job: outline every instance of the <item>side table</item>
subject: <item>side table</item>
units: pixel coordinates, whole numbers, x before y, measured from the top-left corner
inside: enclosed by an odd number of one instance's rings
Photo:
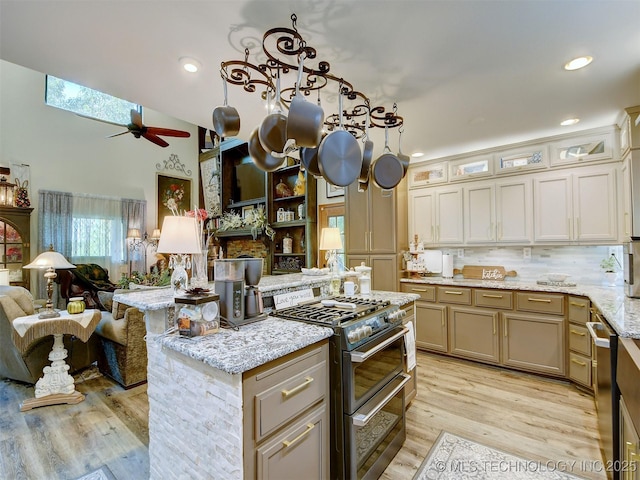
[[[26,352],[33,341],[52,334],[54,338],[53,348],[48,357],[52,364],[43,368],[43,375],[37,382],[35,386],[35,398],[24,400],[20,407],[20,411],[26,411],[36,407],[60,404],[75,404],[84,400],[84,395],[75,390],[74,379],[67,371],[71,368],[66,364],[67,352],[63,343],[63,334],[72,334],[84,342],[86,342],[94,331],[101,318],[100,310],[89,309],[79,314],[70,314],[66,311],[60,312],[60,317],[44,319],[38,318],[38,313],[31,315],[14,319],[12,334],[14,343],[21,352]]]

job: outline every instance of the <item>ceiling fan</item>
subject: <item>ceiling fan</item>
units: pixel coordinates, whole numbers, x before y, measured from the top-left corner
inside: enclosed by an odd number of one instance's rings
[[[131,108],[131,122],[127,126],[127,131],[114,134],[107,137],[110,138],[128,133],[132,133],[137,138],[142,137],[162,147],[166,147],[170,144],[159,136],[184,137],[190,137],[190,133],[185,131],[158,127],[147,126],[142,123],[142,117],[139,111]]]

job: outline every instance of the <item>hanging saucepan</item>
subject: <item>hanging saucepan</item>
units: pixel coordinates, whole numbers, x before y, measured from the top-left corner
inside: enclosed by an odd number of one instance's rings
[[[363,151],[363,160],[361,169],[359,177],[359,181],[368,183],[373,152],[373,142],[369,138],[368,132],[369,128],[369,112],[367,115],[365,122],[365,133]],[[364,189],[366,191],[366,185]]]
[[[300,87],[304,70],[304,51],[300,56],[298,75],[298,79],[296,84],[295,95],[292,100],[290,105],[286,128],[286,138],[290,140],[294,140],[297,147],[308,147],[313,148],[319,146],[322,138],[322,129],[324,121],[324,113],[321,107],[305,100],[303,94],[300,94]]]
[[[347,186],[354,182],[360,175],[363,159],[358,142],[354,136],[348,131],[343,129],[342,122],[342,85],[340,85],[339,102],[339,128],[327,135],[321,142],[318,153],[318,165],[323,177],[331,184],[338,186]]]
[[[261,123],[258,132],[259,139],[265,151],[271,154],[275,153],[283,153],[287,138],[286,137],[287,116],[282,113],[282,109],[280,101],[280,71],[277,70],[275,100],[273,112],[268,114]],[[267,87],[267,101],[269,104],[269,90]]]
[[[318,155],[319,147],[303,147],[299,149],[299,153],[301,162],[307,171],[317,178],[322,176],[319,166],[318,161]]]
[[[409,156],[402,153],[401,148],[401,140],[404,127],[402,125],[399,129],[399,141],[398,152],[397,156],[399,160],[402,165],[404,173],[403,174],[403,178],[406,174],[410,163],[410,158]]]
[[[237,135],[240,130],[240,117],[238,111],[233,107],[227,105],[227,80],[226,75],[221,69],[221,76],[223,81],[224,101],[224,105],[217,107],[213,110],[212,119],[214,130],[220,137],[229,137]]]
[[[259,139],[258,133],[259,127],[256,127],[251,134],[248,143],[248,147],[249,153],[255,165],[262,170],[268,172],[272,172],[278,169],[284,162],[287,158],[278,158],[265,151]]]
[[[383,153],[375,162],[373,165],[371,173],[375,184],[380,188],[384,190],[389,190],[395,188],[403,178],[404,172],[403,166],[397,156],[392,153],[388,145],[388,127],[385,127],[385,145]]]

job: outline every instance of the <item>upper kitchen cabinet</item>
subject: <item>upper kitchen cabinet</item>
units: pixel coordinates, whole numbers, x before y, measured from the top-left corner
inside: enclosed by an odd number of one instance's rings
[[[623,116],[620,125],[620,154],[623,158],[631,148],[637,149],[640,148],[640,106],[626,108],[623,112]]]
[[[409,232],[411,236],[418,235],[419,240],[430,245],[442,245],[460,244],[464,243],[463,230],[463,187],[453,187],[447,186],[427,189],[411,190],[409,194]]]
[[[593,161],[600,160],[609,160],[613,158],[614,154],[614,150],[615,138],[613,129],[609,128],[601,133],[595,133],[590,135],[578,136],[555,142],[551,144],[551,166],[561,166]]]
[[[548,146],[543,144],[521,147],[501,152],[495,153],[495,170],[497,174],[517,173],[537,169],[548,167]]]
[[[465,180],[481,177],[489,176],[493,174],[493,159],[492,155],[489,154],[485,155],[481,155],[455,160],[448,161],[449,169],[449,177],[450,181]]]
[[[613,242],[617,240],[616,203],[616,166],[600,166],[602,167],[578,169],[576,173],[560,175],[545,175],[534,179],[535,242],[584,242],[588,243]]]
[[[490,181],[476,182],[464,187],[464,238],[466,244],[483,244],[500,242],[529,244],[532,239],[532,217],[531,182],[529,178],[521,178],[515,177],[504,181],[496,182]]]
[[[438,163],[436,164],[428,164],[420,166],[410,170],[407,175],[408,179],[408,185],[409,189],[417,188],[439,183],[446,182],[447,180],[447,163]]]

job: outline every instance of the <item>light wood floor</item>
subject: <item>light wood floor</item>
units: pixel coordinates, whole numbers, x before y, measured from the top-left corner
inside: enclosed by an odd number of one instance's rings
[[[407,439],[402,449],[382,476],[383,480],[411,479],[440,432],[444,430],[533,461],[577,461],[573,474],[587,478],[604,479],[604,473],[582,471],[579,466],[601,460],[593,398],[564,383],[418,352],[419,392],[407,412]],[[126,391],[112,381],[88,371],[78,380],[77,389],[87,395],[85,401],[78,404],[44,407],[21,413],[18,408],[21,401],[33,395],[33,388],[6,380],[0,380],[0,479],[51,480],[70,480],[107,464],[118,480],[135,480],[148,478],[148,406],[145,385]]]

